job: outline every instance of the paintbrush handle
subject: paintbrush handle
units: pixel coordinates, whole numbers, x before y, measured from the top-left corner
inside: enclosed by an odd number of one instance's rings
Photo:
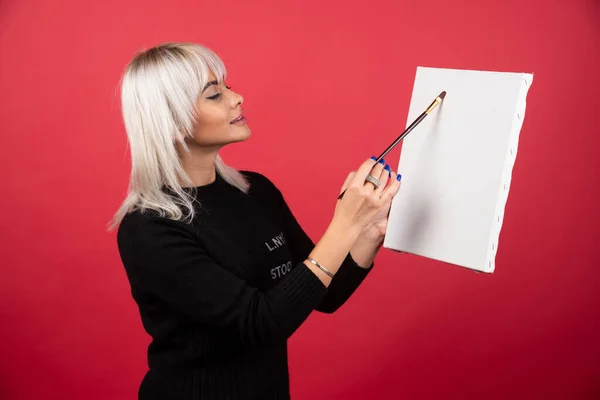
[[[378,162],[383,158],[399,143],[428,115],[425,111],[419,117],[408,126],[405,130],[387,149],[377,158],[377,162]]]
[[[399,143],[427,116],[427,112],[423,112],[418,118],[414,120],[396,140],[377,158],[376,163],[382,159]],[[344,194],[345,194],[345,190],[338,196],[338,200],[343,198]]]

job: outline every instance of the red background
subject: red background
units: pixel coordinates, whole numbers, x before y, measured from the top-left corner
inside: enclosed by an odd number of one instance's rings
[[[282,190],[307,232],[317,241],[329,221],[338,191],[348,171],[385,147],[404,128],[417,65],[534,73],[494,274],[481,274],[418,257],[381,250],[375,271],[346,305],[335,315],[313,314],[290,340],[290,366],[293,399],[600,399],[600,252],[596,247],[600,197],[597,161],[600,131],[597,125],[600,83],[600,5],[597,0],[545,1],[365,1],[182,1],[149,3],[145,1],[5,1],[0,2],[1,182],[2,188],[0,308],[0,399],[134,399],[145,368],[145,353],[149,338],[142,329],[117,252],[114,233],[106,233],[105,226],[125,194],[129,164],[116,87],[123,69],[135,50],[165,41],[194,41],[208,45],[222,56],[230,70],[230,84],[245,96],[252,138],[222,151],[229,164],[266,173]],[[399,149],[387,158],[397,166]]]

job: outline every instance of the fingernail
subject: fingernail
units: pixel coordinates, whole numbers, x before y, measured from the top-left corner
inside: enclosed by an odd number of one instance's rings
[[[381,159],[380,162],[381,164],[385,164],[385,160],[383,159]]]
[[[391,169],[388,163],[387,165],[386,163],[385,170],[390,171]]]
[[[371,160],[372,158],[375,162],[377,159],[377,157],[375,156],[371,156]]]
[[[396,179],[399,181],[401,180],[402,176],[399,172]]]

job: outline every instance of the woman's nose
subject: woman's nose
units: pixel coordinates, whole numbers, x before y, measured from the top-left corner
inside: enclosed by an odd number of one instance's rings
[[[239,105],[243,104],[244,101],[243,96],[237,93],[234,93],[233,99],[233,103],[232,105],[233,107],[237,107]]]

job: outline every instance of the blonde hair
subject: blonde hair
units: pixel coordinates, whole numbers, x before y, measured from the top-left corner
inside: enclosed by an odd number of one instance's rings
[[[122,113],[131,155],[131,173],[126,197],[109,224],[109,230],[114,229],[126,214],[136,209],[141,211],[154,210],[160,215],[175,220],[191,220],[195,215],[193,194],[183,188],[181,182],[193,187],[189,177],[183,168],[176,147],[177,141],[188,151],[184,138],[191,138],[197,116],[196,102],[209,78],[211,71],[219,80],[226,78],[226,69],[221,59],[210,49],[194,43],[165,43],[136,54],[127,66],[121,80],[121,99]],[[237,170],[225,164],[218,154],[215,163],[216,173],[230,184],[247,193],[249,185],[245,177]]]

